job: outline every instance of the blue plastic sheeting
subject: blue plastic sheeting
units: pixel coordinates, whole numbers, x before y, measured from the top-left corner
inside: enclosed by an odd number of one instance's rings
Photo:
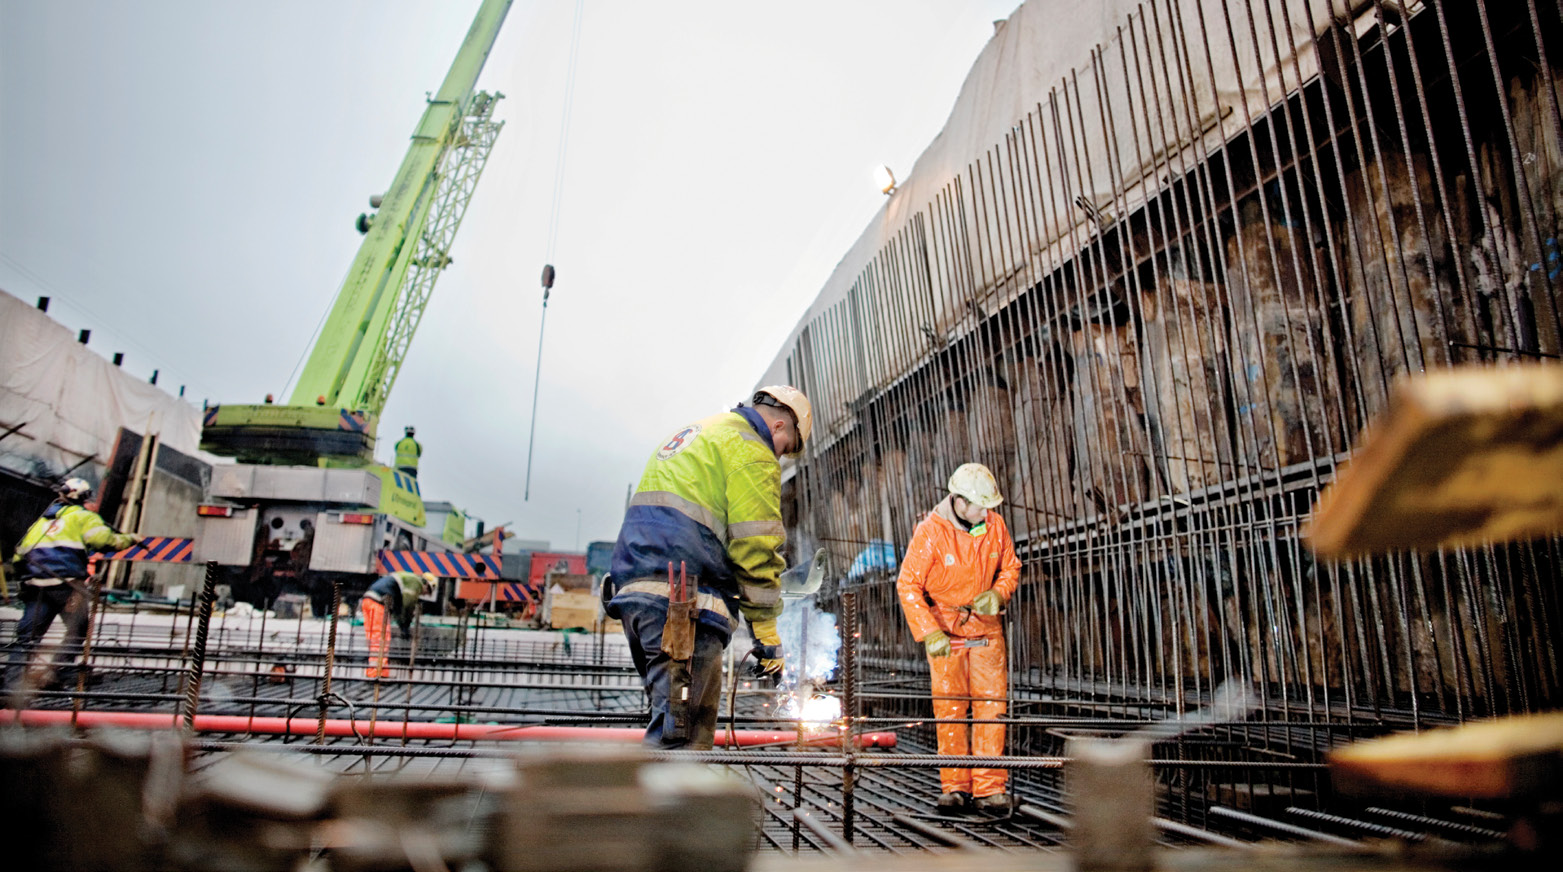
[[[847,574],[849,580],[863,577],[872,572],[880,571],[893,574],[899,569],[899,561],[894,544],[884,540],[875,540],[855,557]]]

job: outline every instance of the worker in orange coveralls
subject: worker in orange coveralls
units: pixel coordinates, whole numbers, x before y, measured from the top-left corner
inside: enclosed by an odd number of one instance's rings
[[[387,662],[390,619],[394,615],[404,639],[410,637],[412,620],[419,598],[433,595],[438,578],[431,573],[392,572],[372,584],[361,601],[360,608],[369,650],[368,664],[364,677],[371,679],[391,677]]]
[[[949,494],[917,525],[900,570],[896,591],[913,636],[925,646],[930,666],[939,755],[999,756],[1005,751],[1005,727],[1001,723],[945,723],[969,718],[989,721],[1005,715],[1007,692],[1007,656],[999,612],[1017,588],[1021,566],[1005,523],[994,510],[1003,500],[992,472],[980,463],[966,463],[955,470],[948,483]],[[1007,813],[1012,809],[1005,769],[942,768],[938,814],[958,815],[974,807],[979,811]]]

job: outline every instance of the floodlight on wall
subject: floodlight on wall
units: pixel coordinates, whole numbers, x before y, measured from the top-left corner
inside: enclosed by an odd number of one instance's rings
[[[880,165],[873,170],[873,176],[882,193],[888,196],[893,194],[897,188],[897,181],[892,170],[888,166]]]

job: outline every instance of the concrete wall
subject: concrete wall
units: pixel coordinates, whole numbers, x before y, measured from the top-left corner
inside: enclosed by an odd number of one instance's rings
[[[195,536],[197,521],[196,509],[203,496],[203,487],[198,483],[188,481],[163,469],[160,463],[148,485],[143,518],[140,529],[143,534],[171,536]],[[193,564],[134,563],[129,578],[129,587],[156,596],[170,595],[170,586],[183,586],[182,595],[188,597],[198,590],[203,578],[203,567]],[[160,462],[171,449],[163,449],[160,453]]]

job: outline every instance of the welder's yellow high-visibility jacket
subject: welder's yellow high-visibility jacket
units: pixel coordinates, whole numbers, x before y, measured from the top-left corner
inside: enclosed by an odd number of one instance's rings
[[[78,505],[56,501],[33,524],[16,548],[15,559],[24,564],[22,577],[35,580],[40,585],[58,584],[62,580],[86,578],[89,552],[126,549],[136,542],[135,537],[114,532],[99,515]]]
[[[685,426],[666,438],[650,458],[628,509],[615,548],[611,572],[619,588],[612,605],[619,608],[636,601],[666,608],[668,565],[671,561],[676,576],[681,560],[689,577],[698,577],[700,621],[728,637],[736,627],[739,611],[753,622],[781,614],[780,585],[785,537],[780,508],[780,469],[764,419],[751,408],[742,407]]]

